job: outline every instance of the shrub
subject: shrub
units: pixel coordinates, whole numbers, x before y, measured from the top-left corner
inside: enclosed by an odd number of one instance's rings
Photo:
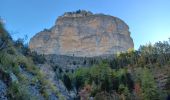
[[[62,80],[68,91],[69,89],[69,92],[72,88],[72,85],[70,77],[67,75],[65,73]]]

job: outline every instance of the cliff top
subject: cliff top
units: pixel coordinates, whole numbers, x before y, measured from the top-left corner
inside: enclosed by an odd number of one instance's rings
[[[70,12],[66,12],[61,16],[59,17],[83,17],[93,15],[93,13],[89,11],[83,10],[76,10],[78,11]]]

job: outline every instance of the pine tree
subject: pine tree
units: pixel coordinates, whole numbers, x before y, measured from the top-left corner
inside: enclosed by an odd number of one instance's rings
[[[141,76],[141,80],[142,94],[144,98],[144,100],[155,100],[159,99],[159,96],[157,87],[153,76],[149,70],[150,69],[145,68],[141,71],[141,75],[139,76]]]

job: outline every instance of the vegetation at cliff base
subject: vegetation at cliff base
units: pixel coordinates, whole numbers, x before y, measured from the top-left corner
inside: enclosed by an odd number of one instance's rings
[[[122,53],[117,54],[112,60],[107,59],[103,60],[98,64],[88,67],[82,67],[78,69],[73,73],[66,73],[63,78],[65,84],[68,89],[68,90],[75,89],[76,89],[77,93],[77,95],[81,98],[87,99],[88,98],[93,97],[97,100],[111,100],[111,98],[123,99],[130,100],[134,99],[137,100],[139,99],[144,100],[159,100],[166,99],[166,98],[169,94],[169,85],[170,73],[169,75],[170,67],[170,38],[168,41],[160,42],[155,43],[154,45],[150,44],[146,45],[140,47],[139,50],[129,50],[128,52]],[[71,86],[69,85],[72,84]]]

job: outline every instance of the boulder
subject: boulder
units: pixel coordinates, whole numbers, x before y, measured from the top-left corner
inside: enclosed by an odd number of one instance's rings
[[[18,79],[15,74],[11,72],[9,76],[9,79],[11,83],[15,82],[18,83]]]

